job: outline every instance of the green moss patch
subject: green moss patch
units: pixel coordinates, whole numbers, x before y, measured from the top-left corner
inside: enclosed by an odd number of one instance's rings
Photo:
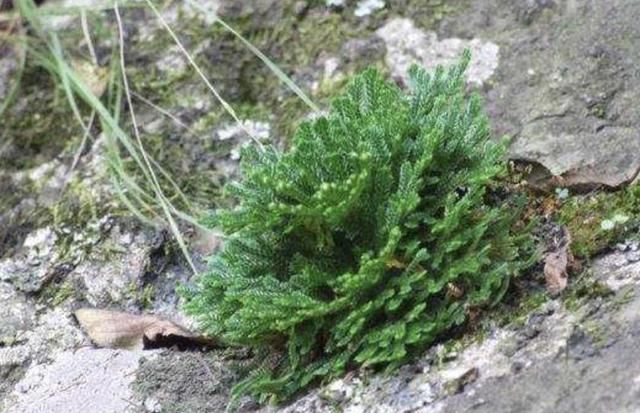
[[[2,128],[0,135],[3,145],[9,145],[2,150],[0,161],[4,170],[18,170],[31,168],[53,159],[63,151],[70,140],[78,138],[81,134],[81,130],[70,109],[63,92],[57,88],[49,73],[40,68],[30,65],[25,71],[21,84],[21,88],[16,101],[2,117]]]
[[[558,217],[559,221],[568,227],[572,240],[571,250],[576,256],[583,258],[591,256],[609,247],[637,227],[640,214],[640,186],[636,185],[614,192],[600,192],[589,195],[574,196],[565,201],[559,210]]]

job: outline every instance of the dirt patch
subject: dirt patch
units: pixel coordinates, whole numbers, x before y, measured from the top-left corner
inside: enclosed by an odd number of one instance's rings
[[[224,412],[229,402],[229,392],[235,377],[229,367],[229,360],[225,361],[219,353],[213,352],[204,354],[193,352],[182,352],[166,351],[151,359],[142,361],[132,388],[144,405],[158,406],[158,411],[215,413]]]

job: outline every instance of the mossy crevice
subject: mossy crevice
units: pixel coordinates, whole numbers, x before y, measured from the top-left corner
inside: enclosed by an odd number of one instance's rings
[[[71,139],[78,139],[81,134],[81,130],[71,111],[63,91],[59,88],[47,71],[33,64],[28,64],[22,78],[20,91],[15,102],[2,116],[3,129],[0,134],[4,146],[0,154],[0,161],[5,171],[13,171],[29,169],[52,160],[62,153]]]
[[[633,185],[614,192],[597,192],[587,195],[579,195],[571,197],[562,203],[558,212],[558,218],[561,223],[567,226],[571,235],[572,242],[571,247],[573,253],[580,258],[586,258],[601,252],[626,237],[631,236],[636,232],[640,223],[640,186]]]

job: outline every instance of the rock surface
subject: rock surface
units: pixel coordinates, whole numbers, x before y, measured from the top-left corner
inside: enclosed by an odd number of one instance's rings
[[[510,157],[541,165],[549,175],[560,177],[557,186],[570,186],[579,189],[591,189],[598,186],[616,187],[632,181],[640,170],[640,113],[637,106],[632,103],[640,98],[640,74],[637,68],[640,61],[640,29],[635,22],[640,14],[640,3],[623,0],[607,2],[573,1],[539,2],[515,2],[499,1],[477,2],[447,27],[447,31],[459,35],[473,30],[474,35],[494,42],[500,46],[500,66],[496,73],[492,89],[485,93],[497,133],[514,137],[510,149]]]
[[[116,350],[83,348],[76,351],[69,351],[58,354],[51,364],[30,366],[26,375],[16,386],[13,394],[9,396],[5,403],[8,407],[4,412],[11,413],[67,412],[72,413],[91,412],[98,413],[133,412],[136,406],[132,401],[133,393],[130,386],[142,355],[134,352]]]
[[[480,85],[491,77],[498,66],[499,60],[499,45],[476,38],[469,40],[457,38],[438,39],[436,32],[426,32],[416,28],[412,20],[405,18],[399,18],[390,20],[375,33],[385,41],[387,49],[386,62],[392,71],[392,75],[406,83],[408,78],[407,73],[412,64],[417,64],[429,70],[434,70],[438,65],[447,66],[455,63],[465,49],[470,49],[473,58],[466,73],[468,82]]]
[[[458,412],[573,412],[577,411],[602,412],[634,412],[640,410],[640,351],[637,342],[640,331],[640,264],[628,261],[628,254],[614,253],[597,260],[594,264],[597,279],[606,284],[617,286],[617,293],[605,302],[591,302],[582,309],[584,317],[579,319],[562,349],[552,356],[523,369],[514,375],[492,378],[475,387],[474,391],[452,397],[441,404],[437,411],[449,413]]]

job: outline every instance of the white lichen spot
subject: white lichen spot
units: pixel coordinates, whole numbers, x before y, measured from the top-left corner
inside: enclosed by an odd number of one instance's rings
[[[247,131],[256,138],[260,140],[268,139],[270,132],[270,125],[267,123],[249,120],[244,120],[241,125],[234,123],[223,127],[217,131],[218,139],[222,141],[233,139],[247,140],[248,138],[245,131]]]
[[[340,59],[336,57],[329,57],[331,58],[327,58],[324,62],[324,78],[327,79],[331,79],[335,76],[340,65]]]
[[[147,412],[154,413],[159,413],[162,411],[162,407],[160,402],[157,398],[153,397],[147,397],[144,402],[144,406],[147,411]]]
[[[232,140],[238,142],[231,151],[230,154],[230,158],[235,161],[240,159],[240,153],[243,146],[250,144],[251,140],[251,137],[247,135],[247,131],[254,138],[260,141],[265,141],[269,139],[270,135],[270,124],[263,122],[248,120],[244,120],[241,125],[234,123],[223,127],[217,131],[217,138],[222,141]]]
[[[356,17],[364,17],[369,15],[376,11],[384,8],[386,3],[382,0],[361,0],[357,5],[354,13]]]
[[[606,219],[602,221],[600,226],[602,230],[607,231],[611,230],[615,227],[615,223],[612,220]]]
[[[156,66],[159,71],[166,73],[172,73],[181,74],[185,72],[187,68],[187,59],[183,54],[178,46],[170,46],[157,61]]]
[[[345,5],[345,0],[326,0],[326,6],[329,7],[344,7]]]
[[[400,79],[407,83],[407,71],[412,64],[418,64],[429,70],[433,70],[439,65],[449,65],[455,63],[459,58],[463,50],[467,48],[471,51],[472,59],[466,74],[468,82],[480,85],[490,78],[498,67],[499,59],[499,48],[496,44],[476,38],[469,40],[454,38],[439,40],[435,32],[426,32],[416,27],[411,19],[397,18],[389,21],[375,33],[385,41],[387,47],[386,62],[395,78]]]

